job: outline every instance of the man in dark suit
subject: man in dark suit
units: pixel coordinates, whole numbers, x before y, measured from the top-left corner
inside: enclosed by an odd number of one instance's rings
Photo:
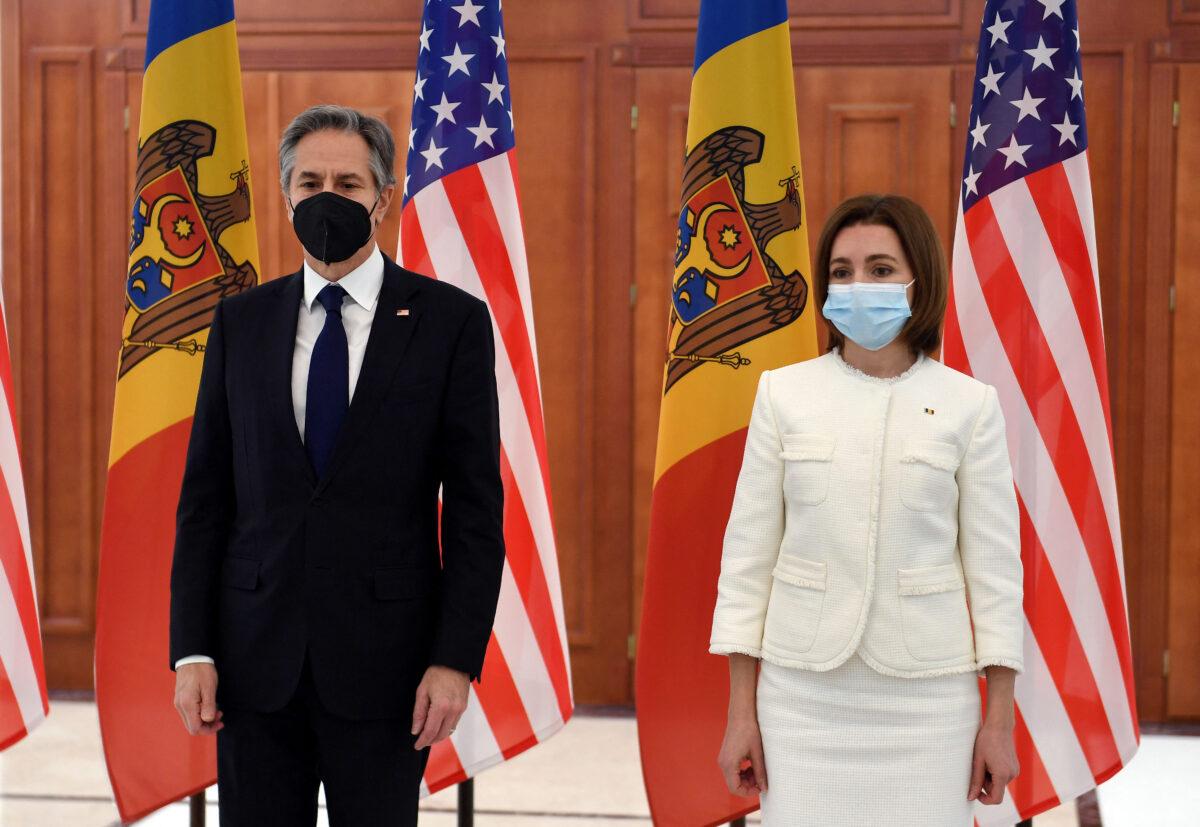
[[[324,783],[331,825],[416,824],[418,788],[431,744],[450,735],[466,707],[469,682],[479,676],[495,613],[504,558],[497,402],[491,321],[485,304],[452,286],[406,271],[381,254],[374,237],[395,193],[393,138],[384,123],[342,106],[319,106],[302,112],[285,131],[280,146],[281,185],[305,258],[301,271],[223,300],[216,309],[207,346],[179,505],[171,587],[171,663],[177,674],[175,702],[189,733],[217,735],[221,825],[314,824],[318,784]]]

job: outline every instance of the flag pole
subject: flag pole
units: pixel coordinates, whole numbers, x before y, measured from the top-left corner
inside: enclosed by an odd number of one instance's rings
[[[206,820],[206,796],[205,789],[190,796],[189,800],[190,822],[189,820],[190,827],[204,827]]]
[[[458,784],[457,827],[473,827],[474,821],[474,778],[469,778]]]

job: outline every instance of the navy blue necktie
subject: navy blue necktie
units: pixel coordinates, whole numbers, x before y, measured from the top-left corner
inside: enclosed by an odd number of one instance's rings
[[[326,310],[325,324],[314,345],[308,374],[305,419],[305,445],[309,458],[318,478],[323,476],[349,405],[349,372],[347,339],[341,316],[342,301],[347,294],[343,287],[330,283],[318,293],[317,300]]]

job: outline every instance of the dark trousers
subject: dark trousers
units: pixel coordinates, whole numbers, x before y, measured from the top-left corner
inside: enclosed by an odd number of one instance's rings
[[[316,823],[318,786],[324,784],[330,827],[407,827],[417,824],[419,786],[430,750],[414,751],[415,738],[410,733],[411,720],[403,709],[397,718],[357,722],[332,715],[320,702],[306,661],[295,696],[282,710],[269,713],[223,708],[224,727],[217,735],[220,827],[310,827]]]

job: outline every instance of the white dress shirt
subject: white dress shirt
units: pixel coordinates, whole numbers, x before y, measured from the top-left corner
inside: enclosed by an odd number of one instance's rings
[[[366,261],[336,282],[348,292],[342,307],[342,322],[347,336],[349,380],[349,403],[353,398],[383,281],[384,259],[377,245]],[[292,399],[297,428],[302,438],[304,434],[308,375],[313,348],[325,324],[326,310],[316,299],[321,289],[332,283],[320,275],[305,261],[303,268],[304,290],[300,307],[293,353],[291,379]],[[193,655],[178,659],[175,668],[192,663],[213,663],[211,656]]]

